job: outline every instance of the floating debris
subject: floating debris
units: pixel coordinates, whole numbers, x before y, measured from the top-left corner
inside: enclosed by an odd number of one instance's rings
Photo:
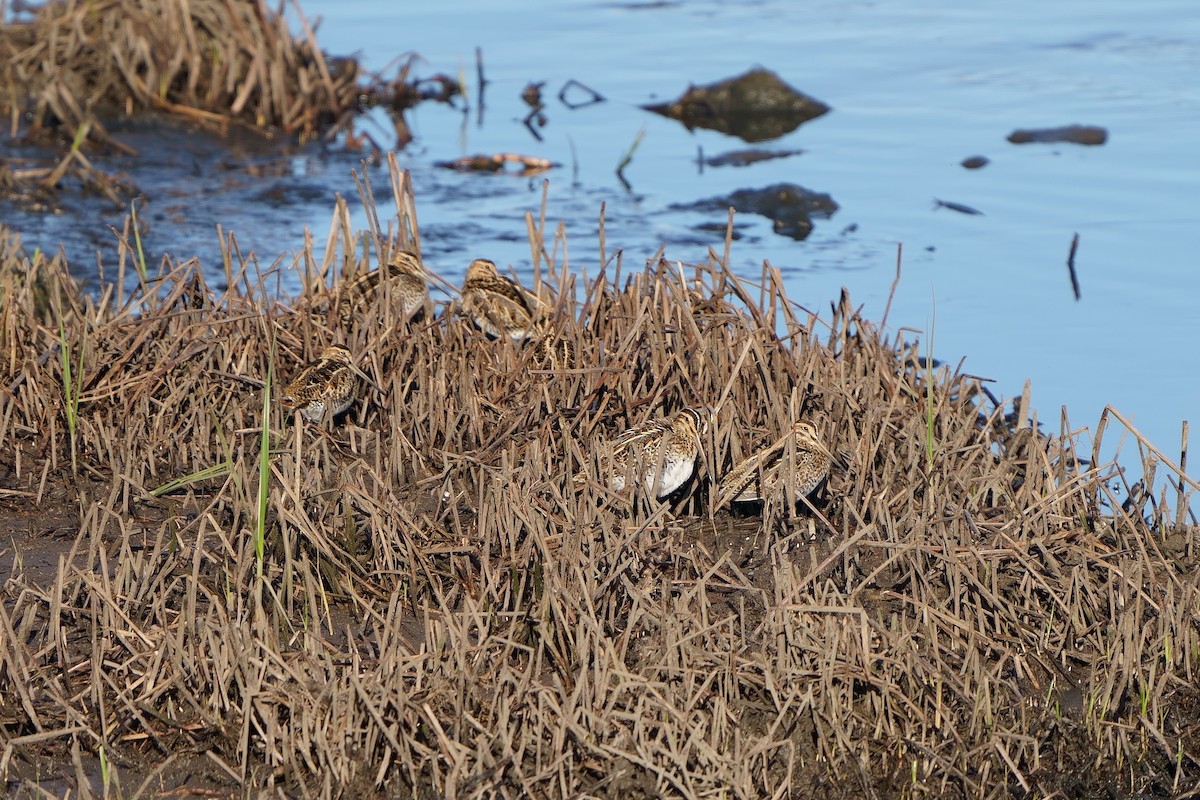
[[[1074,124],[1055,128],[1037,129],[1016,129],[1007,137],[1008,141],[1015,144],[1036,143],[1055,143],[1062,142],[1079,144],[1089,146],[1097,146],[1102,145],[1106,142],[1108,134],[1105,128],[1097,126]]]
[[[557,96],[560,102],[569,109],[574,110],[605,102],[606,98],[591,88],[574,79],[569,79],[564,84]],[[581,101],[575,101],[568,99],[571,88],[588,94],[588,98]]]
[[[754,148],[752,149],[734,150],[702,160],[707,166],[716,167],[728,166],[741,167],[764,161],[788,157],[801,154],[805,151],[799,149],[774,151],[763,149]]]
[[[966,158],[961,162],[961,166],[967,169],[979,169],[985,166],[991,161],[986,157],[977,155]]]
[[[694,226],[690,229],[697,231],[707,233],[713,233],[724,235],[728,234],[729,238],[733,241],[740,241],[746,234],[747,225],[741,224],[735,224],[731,231],[727,222],[714,222],[702,223]]]
[[[538,82],[531,82],[522,90],[521,97],[524,102],[533,109],[538,110],[544,108],[542,100],[541,90],[545,83],[543,80]]]
[[[523,155],[515,153],[501,153],[497,154],[482,154],[461,157],[452,161],[437,161],[434,166],[461,171],[486,172],[492,173],[503,172],[507,164],[514,163],[520,165],[521,169],[517,174],[523,176],[535,175],[557,166],[556,163],[544,158]]]
[[[1079,235],[1076,231],[1073,236],[1067,261],[1073,293],[1076,301],[1081,300],[1081,291],[1075,265],[1075,258],[1079,242]]]

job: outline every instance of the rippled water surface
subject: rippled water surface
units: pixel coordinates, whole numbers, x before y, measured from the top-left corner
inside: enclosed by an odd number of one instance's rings
[[[572,265],[594,271],[598,256],[596,229],[601,202],[607,207],[607,241],[637,264],[665,243],[669,258],[695,262],[723,237],[702,227],[724,215],[671,209],[674,205],[785,181],[834,196],[841,209],[802,243],[774,234],[764,218],[740,215],[732,259],[740,272],[755,274],[764,258],[785,271],[792,296],[814,310],[825,310],[844,284],[872,318],[880,318],[895,271],[897,243],[904,243],[903,274],[888,324],[935,330],[934,352],[948,362],[967,356],[965,371],[995,379],[995,392],[1010,396],[1030,377],[1041,418],[1057,425],[1058,409],[1068,405],[1074,425],[1094,425],[1105,402],[1118,407],[1165,450],[1177,452],[1181,420],[1196,418],[1200,370],[1195,302],[1200,295],[1200,159],[1195,155],[1200,123],[1200,21],[1192,0],[944,3],[813,2],[531,3],[456,2],[401,4],[306,2],[308,16],[322,18],[319,39],[330,53],[359,52],[368,68],[391,72],[400,52],[420,52],[419,74],[465,75],[472,97],[470,111],[426,103],[409,117],[417,139],[398,156],[413,171],[426,255],[433,268],[454,278],[476,254],[528,269],[524,214],[540,205],[542,179],[451,173],[431,165],[460,155],[512,151],[549,158],[563,165],[549,172],[549,220],[566,223]],[[832,106],[834,111],[763,147],[803,153],[744,167],[698,167],[698,158],[748,146],[724,134],[686,128],[638,108],[643,103],[674,98],[690,84],[729,78],[756,64],[774,70],[794,86]],[[233,202],[223,222],[270,261],[279,249],[298,249],[305,224],[324,238],[333,191],[352,197],[354,157],[337,155],[300,160],[293,180],[306,189],[273,216],[270,199]],[[1104,146],[1008,144],[1012,129],[1070,124],[1104,125],[1111,135]],[[547,123],[538,142],[524,126],[521,91],[530,81],[544,81]],[[572,112],[555,95],[572,78],[605,95],[605,102]],[[1077,261],[1083,300],[1073,300],[1065,261],[1073,233],[1081,235]],[[475,47],[481,47],[487,80],[482,116],[475,102]],[[381,115],[360,125],[385,146],[392,143],[391,128]],[[614,168],[642,130],[645,134],[621,185]],[[934,197],[983,211],[975,217],[935,207]],[[983,170],[965,170],[959,162],[976,153],[992,160]],[[165,221],[156,244],[186,258],[172,243]]]

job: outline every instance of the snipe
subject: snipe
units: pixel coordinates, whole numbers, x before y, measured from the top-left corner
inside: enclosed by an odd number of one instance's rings
[[[401,321],[406,322],[416,316],[426,306],[428,299],[428,289],[425,269],[416,255],[408,251],[397,250],[386,264],[378,269],[360,274],[350,281],[343,289],[338,311],[343,327],[348,327],[354,319],[361,317],[370,306],[386,293],[399,307]]]
[[[461,293],[463,310],[486,335],[493,338],[507,336],[517,343],[528,337],[534,328],[535,312],[530,302],[537,302],[521,285],[511,279],[499,274],[494,262],[486,259],[475,259],[468,268]]]
[[[717,507],[730,502],[749,502],[766,500],[783,492],[785,488],[786,466],[790,466],[790,474],[794,483],[797,498],[806,497],[814,491],[828,473],[832,459],[831,453],[821,440],[814,426],[806,421],[798,421],[778,440],[743,460],[721,479],[717,488]],[[793,444],[794,462],[788,465],[786,459],[790,439]]]
[[[651,420],[626,431],[609,445],[611,449],[601,458],[601,470],[611,489],[616,492],[625,492],[628,477],[641,484],[657,498],[666,497],[684,484],[693,474],[700,447],[700,435],[706,428],[711,413],[687,406],[670,417]],[[572,479],[577,486],[586,482],[586,474],[581,472]]]
[[[327,412],[334,417],[346,411],[354,401],[358,388],[358,379],[351,352],[346,346],[335,344],[325,348],[317,359],[306,366],[295,379],[286,386],[280,401],[286,408],[295,409],[309,422],[318,422]]]

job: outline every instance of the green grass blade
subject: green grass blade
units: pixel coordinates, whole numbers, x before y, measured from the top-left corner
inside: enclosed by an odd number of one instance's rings
[[[90,131],[91,121],[85,121],[77,126],[71,147],[71,153],[79,152]]]
[[[131,202],[131,212],[132,226],[137,252],[137,265],[139,274],[144,282],[147,277],[147,273],[146,262],[142,243],[140,235],[140,228],[138,224],[136,208],[136,199]]]
[[[171,480],[157,487],[149,492],[153,496],[158,497],[169,494],[193,483],[209,479],[223,477],[230,473],[232,466],[232,459],[228,457],[221,462],[201,469],[182,477]]]

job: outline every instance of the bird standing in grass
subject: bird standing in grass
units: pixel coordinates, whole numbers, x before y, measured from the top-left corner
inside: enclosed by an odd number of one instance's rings
[[[306,366],[295,379],[286,386],[280,401],[286,408],[296,410],[309,422],[318,422],[328,410],[331,417],[336,416],[347,410],[354,401],[358,388],[358,370],[354,367],[352,354],[348,348],[338,343],[327,347],[323,350],[317,360]]]
[[[571,340],[560,330],[544,320],[535,324],[531,333],[532,341],[527,347],[531,346],[530,364],[537,369],[553,371],[572,369],[575,365],[575,348]]]
[[[789,441],[793,442],[794,461],[790,466],[790,475],[794,481],[797,498],[807,497],[827,475],[832,459],[831,453],[821,440],[814,426],[806,421],[798,421],[778,440],[748,457],[722,478],[717,487],[717,508],[731,502],[765,501],[785,491],[785,481],[789,473],[784,469]]]
[[[611,450],[601,458],[601,474],[614,492],[625,492],[629,475],[657,498],[666,497],[684,484],[693,474],[700,447],[700,436],[707,426],[707,419],[712,414],[687,406],[670,417],[651,420],[626,431],[611,443]],[[582,472],[572,478],[575,485],[586,483],[586,475]]]
[[[463,310],[486,335],[493,338],[507,336],[517,343],[528,337],[533,329],[535,313],[529,301],[538,302],[520,284],[498,273],[495,263],[486,259],[475,259],[468,268],[461,293]]]
[[[425,269],[416,255],[408,251],[397,250],[384,267],[358,275],[345,286],[339,308],[339,317],[346,328],[354,318],[359,317],[383,292],[384,283],[393,300],[399,302],[402,322],[406,322],[416,316],[426,305],[428,298],[427,282]]]

